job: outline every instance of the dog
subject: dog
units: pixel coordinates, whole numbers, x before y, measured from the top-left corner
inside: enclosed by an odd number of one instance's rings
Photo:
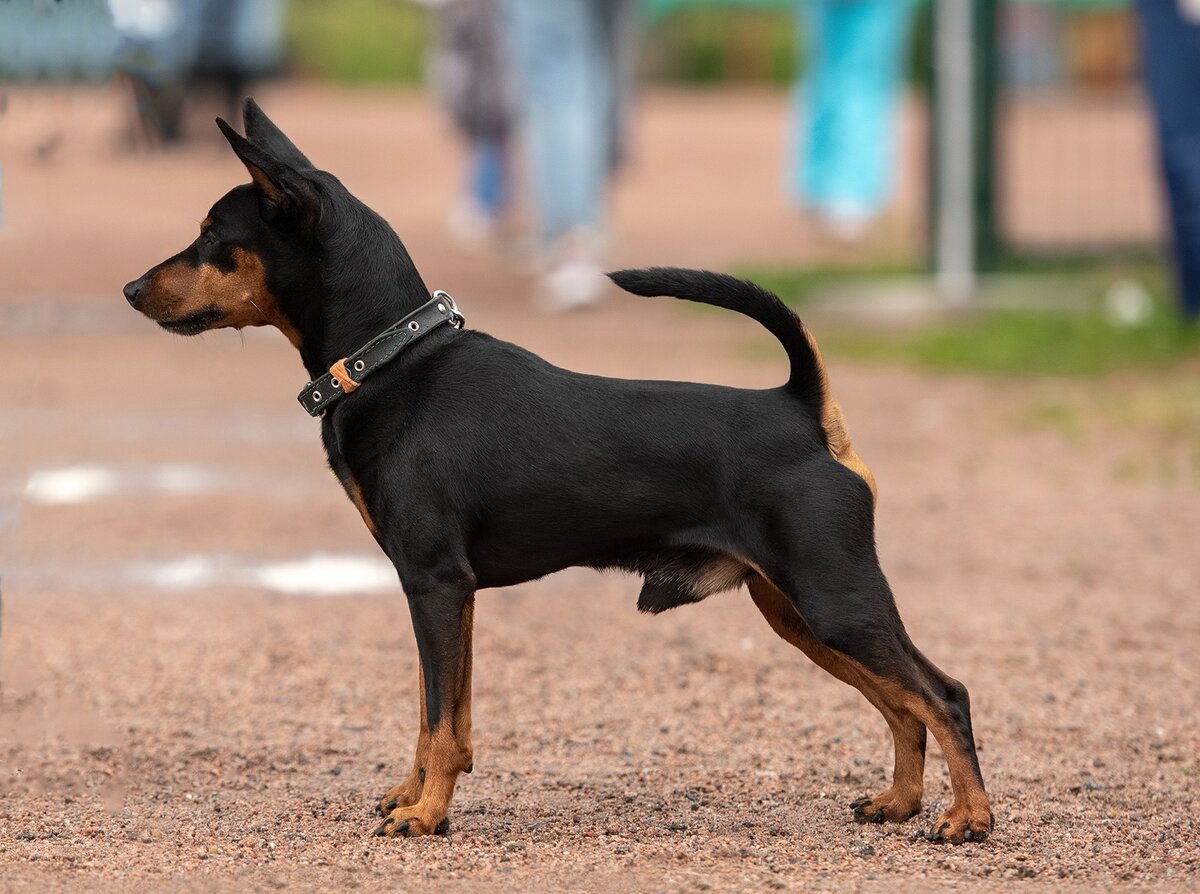
[[[992,831],[993,818],[976,754],[967,689],[933,665],[909,639],[878,561],[874,539],[875,480],[852,443],[816,342],[795,314],[776,296],[750,283],[716,273],[666,268],[616,271],[611,280],[633,295],[683,298],[737,311],[761,323],[786,349],[791,372],[784,386],[766,390],[606,378],[566,371],[517,346],[467,328],[449,295],[429,292],[400,239],[384,220],[311,162],[250,98],[244,105],[245,137],[219,118],[216,122],[252,178],[213,204],[194,242],[123,288],[128,303],[167,330],[187,336],[222,327],[275,326],[293,343],[312,379],[300,397],[307,411],[319,416],[327,462],[396,569],[410,608],[419,656],[420,728],[411,773],[379,800],[379,836],[414,836],[446,832],[455,782],[474,767],[471,733],[472,628],[476,590],[526,582],[570,566],[627,570],[643,577],[638,610],[655,614],[743,586],[774,631],[825,670],[859,690],[884,716],[895,742],[894,778],[887,791],[849,804],[858,822],[904,822],[921,812],[927,730],[937,738],[948,764],[954,800],[925,836],[939,842],[981,841]]]

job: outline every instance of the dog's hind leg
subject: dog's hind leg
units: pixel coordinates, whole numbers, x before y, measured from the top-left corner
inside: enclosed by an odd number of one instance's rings
[[[421,796],[425,774],[425,766],[428,761],[430,739],[425,698],[424,673],[418,661],[420,724],[412,768],[408,777],[402,782],[394,786],[381,798],[376,806],[377,814],[385,817],[398,806],[417,803]]]
[[[846,583],[856,582],[858,586],[832,587],[817,601],[813,590],[791,581],[779,588],[761,578],[750,582],[751,593],[769,622],[820,666],[859,689],[882,710],[897,742],[896,777],[886,795],[888,807],[883,819],[899,819],[918,806],[923,770],[921,725],[936,737],[948,762],[954,802],[929,829],[929,840],[955,842],[986,839],[994,823],[978,763],[971,725],[967,690],[924,658],[907,637],[882,574],[856,575],[851,567],[841,567]],[[831,576],[810,565],[806,577],[829,584]],[[867,816],[867,808],[857,801],[855,810],[871,820],[880,807]]]
[[[850,804],[859,822],[903,822],[921,811],[926,740],[926,727],[902,705],[894,704],[863,668],[839,653],[822,645],[814,636],[789,600],[771,583],[757,574],[747,581],[752,599],[772,628],[780,637],[798,648],[819,666],[837,678],[859,690],[887,721],[894,740],[895,761],[892,787],[876,797],[858,799]]]
[[[405,790],[407,794],[420,793],[416,801],[394,805],[374,833],[383,836],[413,836],[444,832],[448,829],[448,809],[459,774],[472,770],[471,708],[472,636],[474,601],[474,581],[461,580],[414,587],[405,580],[422,669],[423,693],[422,704],[423,728],[427,741],[423,758],[419,740],[416,772],[421,786]]]

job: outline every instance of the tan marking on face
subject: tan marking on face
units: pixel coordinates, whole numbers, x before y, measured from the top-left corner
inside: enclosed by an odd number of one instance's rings
[[[806,326],[804,332],[816,361],[824,394],[821,423],[826,435],[829,450],[836,460],[860,476],[868,484],[874,499],[878,499],[877,487],[874,475],[854,449],[842,410],[832,395],[822,354],[814,337]]]
[[[215,306],[223,316],[212,328],[241,328],[249,326],[275,326],[299,349],[300,336],[279,310],[276,300],[267,287],[265,271],[261,260],[256,254],[235,246],[232,250],[236,265],[234,270],[227,272],[207,263],[194,267],[180,261],[159,270],[151,281],[146,303],[148,312],[157,319],[180,319]]]
[[[207,231],[213,225],[213,221],[211,217],[207,217],[201,224],[200,230],[202,234]]]

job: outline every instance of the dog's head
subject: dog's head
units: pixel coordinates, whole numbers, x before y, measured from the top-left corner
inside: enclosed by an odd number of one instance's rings
[[[287,283],[299,271],[311,267],[316,229],[322,215],[321,182],[312,164],[250,99],[245,104],[246,138],[220,119],[216,122],[251,175],[252,183],[232,189],[210,209],[195,241],[123,288],[129,304],[171,332],[192,336],[213,328],[275,325],[297,343],[296,308],[288,306]]]
[[[427,301],[427,293],[403,246],[387,224],[346,190],[337,178],[318,169],[250,98],[244,106],[245,138],[220,118],[216,122],[253,181],[230,191],[211,207],[194,242],[123,287],[129,304],[169,331],[190,336],[215,328],[275,325],[297,346],[326,338],[325,319],[332,314],[365,317],[370,309],[350,304],[395,291],[398,283]],[[321,347],[308,343],[307,349],[319,352]]]

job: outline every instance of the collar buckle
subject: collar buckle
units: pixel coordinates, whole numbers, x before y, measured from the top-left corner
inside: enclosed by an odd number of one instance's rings
[[[465,324],[465,317],[458,308],[452,296],[443,290],[435,290],[432,296],[433,300],[445,303],[449,311],[449,322],[456,328],[461,330]]]

